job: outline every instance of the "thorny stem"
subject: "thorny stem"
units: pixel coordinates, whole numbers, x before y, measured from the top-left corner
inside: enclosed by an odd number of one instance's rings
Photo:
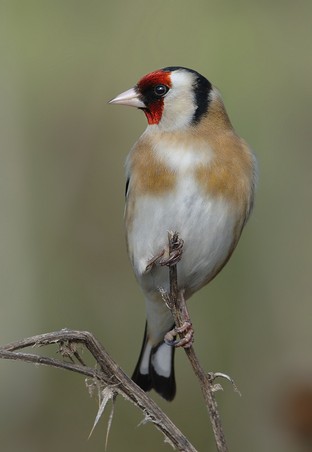
[[[201,389],[208,411],[213,431],[218,452],[228,452],[225,436],[215,396],[213,390],[213,374],[207,374],[202,367],[198,359],[192,344],[190,347],[184,349],[195,373],[199,380]],[[178,280],[177,265],[175,264],[169,267],[170,287],[169,302],[168,304],[171,311],[177,327],[181,327],[187,319],[185,319],[185,314],[187,311],[186,303],[184,298],[183,291],[179,291],[178,286]],[[169,253],[174,251],[177,246],[181,246],[180,240],[177,232],[169,232]]]

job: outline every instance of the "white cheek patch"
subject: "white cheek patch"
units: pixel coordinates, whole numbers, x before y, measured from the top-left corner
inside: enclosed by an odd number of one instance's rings
[[[167,130],[176,130],[184,127],[188,125],[192,122],[196,109],[193,86],[194,80],[194,75],[191,73],[184,70],[172,72],[171,77],[172,87],[164,99],[164,108],[161,120],[158,125],[160,129]]]
[[[153,354],[151,359],[151,363],[154,369],[157,374],[164,377],[169,378],[171,373],[172,348],[166,344],[164,343],[160,345],[155,354]]]
[[[175,88],[179,89],[183,89],[187,88],[189,91],[192,86],[194,82],[194,74],[186,70],[182,69],[175,71],[171,73],[171,79],[172,87]]]

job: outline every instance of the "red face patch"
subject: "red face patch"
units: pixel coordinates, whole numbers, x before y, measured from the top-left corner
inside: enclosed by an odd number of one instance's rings
[[[164,105],[164,101],[163,97],[157,97],[154,93],[154,88],[158,85],[164,85],[170,88],[171,84],[170,72],[166,72],[161,70],[159,70],[148,74],[139,80],[137,87],[143,98],[147,108],[143,110],[147,118],[149,124],[158,124],[160,121],[162,116]]]

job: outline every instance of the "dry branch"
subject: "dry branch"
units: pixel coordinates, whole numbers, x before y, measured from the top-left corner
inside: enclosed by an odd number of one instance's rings
[[[146,420],[150,421],[164,434],[166,441],[179,451],[188,452],[196,452],[195,448],[151,398],[129,378],[110,356],[96,338],[89,332],[64,329],[56,332],[46,333],[31,337],[0,347],[0,359],[11,359],[65,369],[82,374],[95,380],[103,387],[109,388],[112,398],[119,394],[130,401],[142,411]],[[226,376],[222,374],[216,374],[206,373],[201,366],[195,353],[193,346],[184,349],[199,381],[212,426],[218,452],[228,452],[220,417],[214,394],[214,376]],[[164,295],[168,306],[171,310],[175,323],[178,328],[184,324],[187,310],[183,294],[178,288],[177,264],[169,265],[170,293]],[[19,351],[28,347],[52,345],[50,344],[58,344],[63,357],[69,358],[71,362]],[[97,368],[92,368],[85,365],[76,348],[76,344],[82,344],[87,348],[97,363]],[[181,242],[176,232],[169,234],[169,251],[174,254],[177,248],[181,249]],[[185,333],[180,333],[182,339]]]
[[[191,364],[195,374],[199,380],[200,386],[209,415],[212,426],[218,452],[228,452],[228,448],[226,442],[223,428],[214,393],[214,384],[213,384],[215,376],[213,373],[206,373],[200,364],[194,349],[193,344],[189,347],[184,349]],[[189,318],[185,318],[187,311],[186,303],[183,295],[183,291],[179,291],[178,286],[178,277],[176,265],[169,267],[170,283],[170,292],[167,305],[168,304],[171,311],[177,327],[181,328],[186,321],[189,321]],[[176,247],[181,247],[180,239],[177,232],[169,232],[169,251],[170,253],[174,252]],[[181,334],[183,338],[184,333]]]
[[[101,384],[112,388],[112,392],[120,395],[129,400],[143,412],[145,418],[153,423],[165,436],[167,442],[180,451],[189,452],[196,452],[195,448],[152,399],[133,382],[122,370],[106,351],[104,348],[91,333],[87,332],[64,329],[56,332],[46,333],[21,340],[1,347],[0,350],[0,358],[17,360],[27,362],[46,365],[80,373],[89,377],[94,378]],[[17,351],[27,347],[42,346],[51,344],[68,344],[67,350],[73,350],[72,356],[75,356],[75,344],[83,344],[89,351],[95,359],[99,369],[95,369],[79,364],[70,363],[52,358],[41,356],[34,354],[24,353]]]

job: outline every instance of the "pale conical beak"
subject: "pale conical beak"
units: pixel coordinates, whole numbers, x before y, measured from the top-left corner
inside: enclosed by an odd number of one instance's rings
[[[120,94],[111,100],[110,99],[109,104],[117,104],[136,107],[139,108],[144,108],[146,107],[142,100],[140,100],[139,95],[135,90],[136,89],[132,88]]]

